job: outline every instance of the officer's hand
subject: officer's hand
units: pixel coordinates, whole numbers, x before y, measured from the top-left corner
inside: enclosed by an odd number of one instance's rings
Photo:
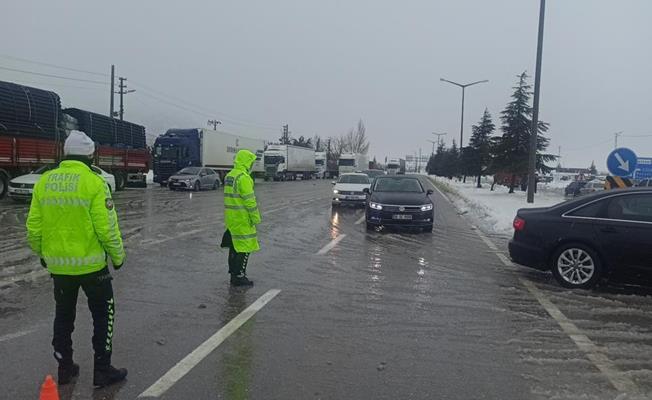
[[[114,264],[113,266],[115,270],[119,270],[124,264],[124,262],[118,265]]]
[[[40,258],[40,263],[43,268],[47,268],[47,265],[44,259],[42,258]]]

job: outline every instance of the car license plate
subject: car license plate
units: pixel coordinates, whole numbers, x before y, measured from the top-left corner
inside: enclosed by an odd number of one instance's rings
[[[412,219],[412,215],[400,214],[394,214],[392,217],[393,219],[398,220],[410,220]]]
[[[340,199],[347,200],[348,200],[352,198],[352,196],[344,195],[339,196],[342,198]]]

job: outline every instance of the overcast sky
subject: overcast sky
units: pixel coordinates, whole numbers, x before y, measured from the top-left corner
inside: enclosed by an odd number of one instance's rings
[[[491,82],[466,89],[465,140],[486,106],[497,120],[509,97],[519,72],[534,73],[539,0],[385,0],[167,1],[13,1],[3,6],[0,28],[0,66],[57,75],[108,82],[108,77],[73,72],[6,58],[11,56],[108,74],[111,63],[136,91],[126,96],[126,119],[145,125],[150,134],[157,135],[172,127],[204,127],[209,116],[223,120],[221,129],[271,140],[279,138],[281,125],[288,123],[294,135],[330,137],[344,133],[363,118],[371,143],[370,154],[379,158],[431,151],[431,131],[448,132],[447,143],[459,138],[461,89],[438,81],[442,77],[462,83],[485,79]],[[588,166],[593,159],[601,169],[607,154],[613,147],[613,133],[619,131],[632,136],[652,135],[652,23],[652,0],[548,0],[542,76],[541,118],[550,123],[551,152],[556,153],[561,145],[562,163],[567,166]],[[72,81],[0,70],[0,78],[56,91],[65,105],[109,113],[109,85]],[[631,147],[641,156],[652,156],[652,137],[622,137],[619,144]]]

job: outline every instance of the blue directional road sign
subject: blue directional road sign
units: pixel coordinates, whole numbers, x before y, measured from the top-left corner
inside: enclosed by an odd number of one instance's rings
[[[652,179],[652,158],[648,157],[639,157],[637,161],[637,165],[635,170],[633,174],[633,178],[638,180],[647,179]]]
[[[625,148],[617,148],[610,153],[607,159],[607,166],[610,173],[615,176],[625,177],[632,176],[637,166],[637,156],[631,149]]]

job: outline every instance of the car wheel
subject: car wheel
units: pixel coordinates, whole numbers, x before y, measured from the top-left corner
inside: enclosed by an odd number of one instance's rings
[[[375,225],[368,222],[366,224],[366,229],[369,231],[374,231],[376,227]]]
[[[423,229],[424,232],[433,232],[433,225],[430,225],[424,228]]]
[[[193,190],[196,192],[200,191],[200,183],[197,181],[196,181],[193,186]]]
[[[588,246],[577,243],[572,243],[563,245],[557,249],[553,256],[551,269],[554,277],[562,287],[576,289],[588,289],[596,285],[602,276],[603,272],[602,264],[600,259],[596,252]]]
[[[212,190],[217,190],[219,186],[219,182],[216,180],[213,185],[212,188]]]

